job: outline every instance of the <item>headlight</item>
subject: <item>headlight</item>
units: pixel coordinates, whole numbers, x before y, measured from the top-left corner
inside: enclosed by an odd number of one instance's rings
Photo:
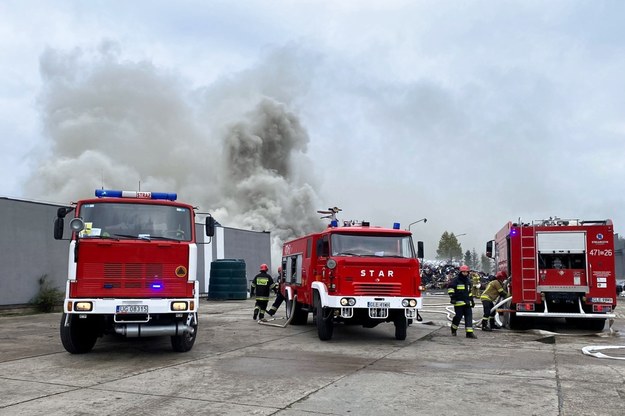
[[[417,303],[415,299],[403,299],[402,302],[402,306],[405,307],[412,307],[412,308],[416,307]]]
[[[77,311],[91,311],[93,307],[92,302],[76,302],[74,306],[74,310]]]
[[[341,306],[353,306],[356,304],[356,300],[353,298],[341,298],[340,301]]]
[[[78,232],[82,231],[85,227],[85,224],[83,219],[79,217],[74,217],[69,223],[70,229],[74,232]]]
[[[337,264],[335,260],[333,259],[328,259],[326,265],[329,269],[333,269],[335,268]]]
[[[184,311],[188,309],[188,303],[185,301],[178,301],[176,302],[172,302],[171,305],[171,310],[174,311]]]

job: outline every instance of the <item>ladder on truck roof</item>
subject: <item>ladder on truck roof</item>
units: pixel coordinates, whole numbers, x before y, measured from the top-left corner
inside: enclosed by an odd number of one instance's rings
[[[524,301],[537,302],[537,272],[536,249],[536,236],[534,227],[529,227],[521,226],[520,228],[521,246],[521,277],[522,299]]]

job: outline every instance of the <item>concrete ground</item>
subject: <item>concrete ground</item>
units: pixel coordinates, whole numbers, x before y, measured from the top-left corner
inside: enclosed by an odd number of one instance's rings
[[[477,330],[478,340],[450,336],[447,318],[444,312],[447,297],[426,296],[424,303],[424,323],[410,326],[406,341],[395,341],[393,324],[384,324],[372,329],[336,326],[332,341],[319,341],[310,317],[308,326],[270,327],[252,321],[253,301],[201,301],[199,338],[189,353],[172,353],[168,338],[126,339],[111,336],[100,339],[91,354],[71,355],[64,350],[59,339],[60,313],[0,317],[0,415],[276,415],[484,415],[625,415],[625,327],[625,301],[617,310],[618,316],[612,327],[616,333],[605,330],[599,335],[566,327],[563,321],[542,322],[539,330],[516,332],[505,330],[488,333]],[[624,348],[600,351],[613,358],[598,358],[581,353],[585,346],[620,346]],[[474,311],[479,319],[480,307]]]

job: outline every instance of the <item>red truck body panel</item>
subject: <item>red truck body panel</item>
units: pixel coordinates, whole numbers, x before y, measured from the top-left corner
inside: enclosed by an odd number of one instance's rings
[[[585,318],[610,317],[616,303],[616,284],[614,254],[614,232],[611,220],[593,221],[565,220],[549,220],[525,224],[508,223],[494,236],[496,269],[507,272],[512,309],[516,309],[518,315],[537,316],[548,313],[557,317]],[[567,303],[570,309],[564,308]]]

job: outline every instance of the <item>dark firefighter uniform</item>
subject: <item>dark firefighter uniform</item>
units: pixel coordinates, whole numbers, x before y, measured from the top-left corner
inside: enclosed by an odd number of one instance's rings
[[[490,282],[480,297],[483,307],[483,315],[481,325],[483,331],[492,331],[492,329],[500,329],[501,327],[496,324],[495,318],[496,310],[494,307],[495,300],[500,296],[503,298],[509,297],[507,293],[503,288],[501,281],[503,277],[498,274],[496,279]]]
[[[282,276],[282,269],[281,266],[278,270],[278,276],[277,276],[275,289],[276,293],[276,298],[273,303],[271,307],[268,311],[269,316],[274,316],[274,315],[280,306],[285,300],[285,298],[282,293],[282,291],[284,284],[284,280]]]
[[[474,306],[474,302],[471,293],[472,282],[467,271],[463,271],[461,266],[461,272],[448,284],[448,292],[452,304],[454,305],[455,315],[452,320],[451,333],[455,336],[461,320],[464,317],[466,333],[466,338],[476,338],[472,325],[472,306]]]
[[[275,284],[271,276],[265,270],[261,270],[254,278],[251,284],[250,296],[255,296],[256,301],[254,310],[253,319],[263,319],[269,299],[270,291],[274,289]]]

